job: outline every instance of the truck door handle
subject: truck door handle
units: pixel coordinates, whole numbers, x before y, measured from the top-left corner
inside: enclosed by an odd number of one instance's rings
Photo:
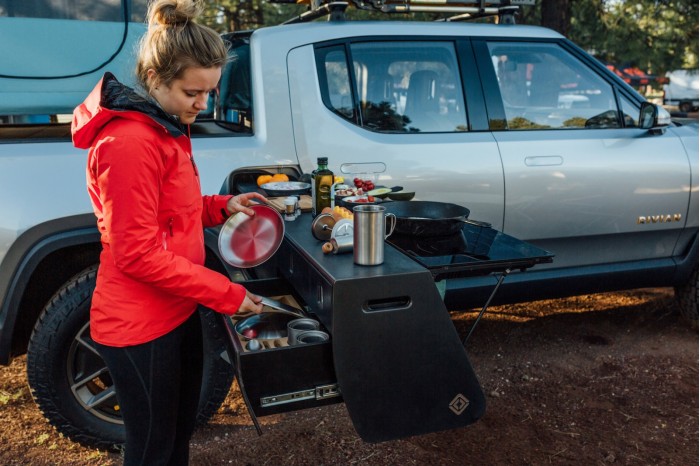
[[[533,156],[525,157],[525,166],[557,166],[563,164],[563,157],[555,155],[549,156]]]

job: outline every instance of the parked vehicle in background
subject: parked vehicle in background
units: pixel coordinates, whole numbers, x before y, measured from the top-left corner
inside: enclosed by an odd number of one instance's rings
[[[467,24],[455,22],[315,22],[283,25],[227,35],[233,46],[218,92],[211,95],[211,108],[192,125],[193,147],[204,193],[234,193],[264,173],[284,173],[294,180],[313,170],[318,156],[328,156],[330,169],[338,175],[371,177],[377,185],[400,186],[416,193],[416,199],[448,202],[468,207],[473,218],[554,253],[555,262],[524,273],[513,271],[501,287],[494,304],[643,287],[675,287],[682,313],[698,321],[698,131],[696,126],[673,125],[667,112],[651,104],[594,58],[556,32],[544,28],[497,24]],[[123,0],[116,16],[105,21],[9,17],[6,4],[39,6],[38,0],[0,2],[0,152],[0,364],[26,352],[31,392],[45,415],[58,430],[78,441],[106,447],[124,440],[112,380],[90,341],[88,311],[101,246],[85,187],[85,153],[72,147],[68,115],[108,69],[122,81],[130,83],[134,44],[143,30],[136,13],[146,2]],[[206,421],[226,395],[234,373],[222,357],[225,337],[213,322],[205,326],[207,350],[206,377],[200,405],[201,419]],[[481,307],[493,289],[494,277],[447,279],[445,300],[449,309]],[[241,281],[274,273],[265,268],[234,270],[218,257],[216,230],[206,231],[207,265]],[[83,15],[114,3],[104,0],[74,10]],[[512,2],[487,2],[494,9]],[[338,17],[344,3],[334,2]]]
[[[699,74],[697,69],[693,70],[675,70],[667,73],[668,83],[663,86],[664,95],[663,98],[663,104],[667,106],[676,106],[680,112],[687,113],[698,110],[699,100]]]

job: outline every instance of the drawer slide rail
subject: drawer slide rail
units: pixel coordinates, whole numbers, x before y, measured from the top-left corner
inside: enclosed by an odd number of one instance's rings
[[[337,384],[328,384],[309,389],[308,389],[282,394],[263,397],[259,400],[262,407],[267,407],[290,403],[307,400],[321,400],[340,396],[340,391]]]

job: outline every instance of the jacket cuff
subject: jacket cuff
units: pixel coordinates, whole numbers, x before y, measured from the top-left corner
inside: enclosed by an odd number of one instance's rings
[[[220,223],[225,222],[232,214],[228,212],[226,207],[228,202],[233,196],[232,194],[227,196],[216,196],[215,201],[215,211],[217,211],[220,216]]]

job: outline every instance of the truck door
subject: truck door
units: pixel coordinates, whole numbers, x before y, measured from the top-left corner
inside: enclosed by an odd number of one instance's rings
[[[658,135],[637,128],[639,99],[578,53],[559,42],[492,41],[481,41],[476,47],[480,55],[480,71],[489,95],[498,97],[488,101],[490,118],[502,107],[504,129],[492,132],[499,147],[504,166],[506,193],[504,232],[537,244],[556,254],[555,267],[579,266],[671,257],[686,219],[690,192],[689,162],[682,144],[671,130]]]
[[[372,39],[326,43],[294,49],[287,55],[296,152],[304,171],[312,171],[318,156],[328,156],[330,167],[337,176],[372,178],[375,185],[400,186],[417,193],[415,199],[444,201],[467,206],[471,211],[471,217],[492,222],[496,228],[502,227],[504,188],[500,157],[493,137],[488,131],[480,132],[472,130],[484,119],[470,110],[471,100],[465,99],[464,82],[471,86],[469,92],[480,92],[480,85],[469,78],[476,65],[464,62],[457,41],[444,39],[418,40]],[[480,98],[483,109],[483,98],[480,93],[473,104],[476,108]]]

